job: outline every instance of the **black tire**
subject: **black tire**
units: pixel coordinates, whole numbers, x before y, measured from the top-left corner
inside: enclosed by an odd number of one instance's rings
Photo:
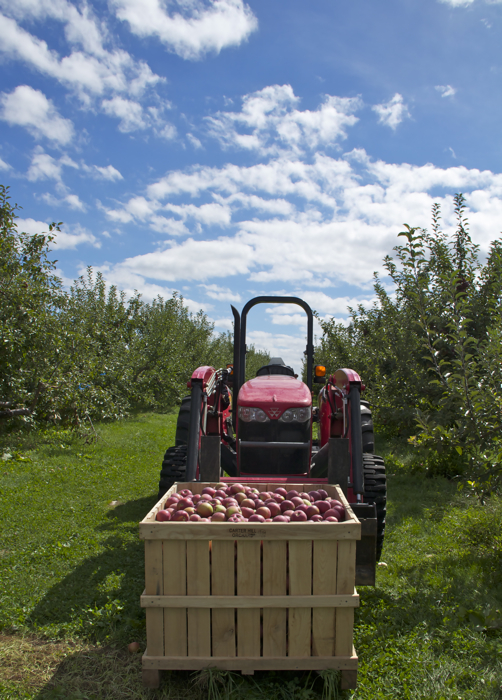
[[[188,445],[189,423],[190,419],[191,395],[182,398],[182,402],[179,411],[177,422],[175,441],[175,446]]]
[[[363,458],[364,484],[364,503],[376,504],[377,518],[377,549],[376,556],[378,562],[380,558],[384,540],[386,516],[387,487],[384,460],[380,457],[372,454],[364,453]]]
[[[162,469],[160,473],[159,490],[159,498],[161,498],[171,487],[175,482],[185,481],[187,454],[187,445],[181,445],[170,448],[166,451],[162,465]]]
[[[374,453],[375,448],[374,429],[371,410],[368,403],[369,402],[361,401],[361,423],[362,433],[363,453]]]

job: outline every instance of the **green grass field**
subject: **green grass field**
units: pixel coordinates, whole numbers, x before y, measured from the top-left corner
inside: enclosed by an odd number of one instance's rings
[[[145,646],[144,615],[138,604],[144,581],[143,548],[136,526],[156,500],[158,476],[164,450],[174,442],[175,415],[141,414],[122,422],[95,426],[100,439],[91,445],[67,431],[51,429],[41,434],[16,433],[0,437],[0,699],[119,699],[280,698],[298,700],[341,698],[363,700],[400,698],[412,700],[493,700],[502,698],[502,501],[495,497],[483,508],[457,492],[455,483],[408,474],[402,461],[390,458],[388,529],[376,588],[360,589],[361,607],[356,613],[355,645],[360,658],[358,690],[341,694],[334,689],[332,674],[323,679],[316,674],[264,673],[245,678],[237,674],[166,673],[159,691],[142,690],[140,656],[127,653],[127,644],[134,640]]]

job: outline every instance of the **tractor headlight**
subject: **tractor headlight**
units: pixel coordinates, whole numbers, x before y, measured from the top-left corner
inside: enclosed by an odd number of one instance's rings
[[[279,421],[287,423],[298,422],[302,423],[308,421],[311,416],[311,407],[300,407],[298,408],[294,408],[288,409],[283,413],[279,419]]]
[[[249,407],[241,406],[238,410],[238,414],[240,419],[245,422],[250,422],[254,421],[262,423],[270,421],[270,420],[266,414],[262,409],[253,407]]]

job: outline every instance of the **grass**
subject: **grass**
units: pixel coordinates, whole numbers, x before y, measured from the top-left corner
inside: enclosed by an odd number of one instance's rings
[[[127,643],[137,641],[145,648],[144,614],[137,603],[143,587],[143,547],[136,526],[155,501],[160,463],[165,449],[174,442],[175,415],[140,414],[124,422],[97,426],[99,441],[91,445],[67,431],[51,430],[39,434],[22,432],[0,435],[0,699],[102,699],[175,700],[224,699],[333,700],[337,697],[355,700],[403,699],[424,700],[502,700],[502,501],[494,497],[484,508],[458,492],[453,482],[405,473],[406,456],[380,440],[378,451],[390,454],[388,530],[376,588],[361,589],[361,608],[356,612],[355,645],[361,659],[357,691],[342,693],[336,689],[336,674],[258,673],[253,677],[214,671],[202,674],[166,673],[160,691],[142,689],[140,654],[128,654]]]

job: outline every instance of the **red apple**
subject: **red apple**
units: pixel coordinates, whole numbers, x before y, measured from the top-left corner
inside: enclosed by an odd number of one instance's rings
[[[292,509],[290,510],[282,511],[282,514],[287,517],[290,518],[291,518],[291,515],[295,512],[294,509]]]
[[[306,522],[307,520],[307,516],[305,512],[301,510],[295,510],[291,516],[291,522]]]
[[[211,521],[216,522],[222,522],[226,520],[226,518],[225,513],[223,513],[217,512],[219,513],[214,513],[211,517]]]
[[[156,516],[156,520],[160,522],[168,521],[171,520],[171,513],[166,510],[159,510]]]
[[[238,503],[236,499],[232,497],[227,497],[223,499],[222,504],[226,507],[228,507],[232,505],[238,505]]]
[[[184,489],[179,492],[182,497],[190,497],[193,495],[191,490],[189,489]]]
[[[294,512],[295,507],[293,503],[289,500],[285,500],[280,503],[281,512],[283,512],[283,513],[288,510],[293,510]]]
[[[274,522],[289,522],[289,518],[287,516],[283,515],[276,515],[273,519]]]
[[[313,522],[323,522],[323,518],[322,515],[318,514],[315,514],[309,519]]]
[[[249,498],[245,498],[240,504],[241,508],[245,508],[255,510],[255,501]]]
[[[265,518],[261,515],[257,513],[255,513],[247,520],[250,522],[258,522],[262,523],[265,522]]]
[[[174,521],[188,521],[189,519],[189,514],[184,510],[177,510],[172,516],[171,520]]]
[[[267,505],[272,517],[274,517],[280,515],[281,513],[280,505],[278,503],[272,502]]]
[[[329,510],[331,506],[329,502],[320,500],[317,500],[312,504],[318,508],[320,513],[322,514]]]
[[[241,506],[241,510],[242,514],[245,518],[248,518],[255,513],[255,510],[253,506],[253,508]]]
[[[327,491],[323,490],[324,489],[319,489],[318,492],[320,494],[321,500],[325,500],[328,498],[328,494]]]
[[[315,491],[310,491],[308,494],[309,496],[312,500],[314,502],[318,500],[324,500],[322,499],[321,499],[319,491],[317,491],[313,490]]]
[[[282,496],[284,498],[286,498],[287,494],[287,490],[286,489],[282,487],[278,487],[274,492],[275,493]]]
[[[329,516],[324,518],[324,522],[338,522],[338,520],[336,517],[332,516]]]
[[[270,518],[271,517],[271,513],[270,509],[266,506],[261,506],[263,507],[258,508],[256,512],[257,514],[262,516],[266,519]]]
[[[292,490],[287,493],[285,498],[289,500],[292,500],[293,497],[298,497],[299,495],[299,494],[296,490]]]
[[[196,522],[201,520],[201,516],[196,513],[195,513],[191,515],[190,516],[189,520],[193,522]]]
[[[334,509],[330,509],[323,514],[323,519],[325,519],[325,520],[330,517],[335,517],[337,520],[338,522],[338,516],[337,513],[339,512]]]

